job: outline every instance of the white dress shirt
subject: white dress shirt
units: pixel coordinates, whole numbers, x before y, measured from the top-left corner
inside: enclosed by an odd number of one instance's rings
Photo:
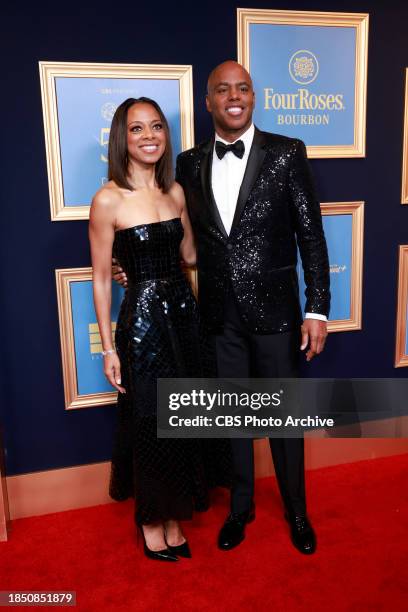
[[[214,198],[225,229],[228,235],[230,234],[240,189],[246,168],[248,159],[254,136],[255,130],[253,122],[248,129],[235,141],[242,140],[245,146],[245,152],[241,160],[232,152],[227,152],[222,159],[218,158],[215,148],[215,143],[213,152],[211,181]],[[314,313],[306,313],[304,318],[312,318],[327,321],[327,316]],[[216,132],[215,139],[227,144],[233,144],[223,139]]]

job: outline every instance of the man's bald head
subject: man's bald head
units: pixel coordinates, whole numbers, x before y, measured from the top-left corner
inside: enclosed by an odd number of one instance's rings
[[[255,101],[255,96],[251,77],[246,69],[236,61],[228,60],[214,68],[209,76],[206,103],[207,110],[211,113],[216,132],[227,141],[232,142],[240,137],[252,124],[252,117]]]
[[[207,93],[216,86],[217,83],[224,81],[226,75],[239,75],[242,80],[247,82],[252,87],[253,86],[251,77],[247,70],[243,66],[237,62],[233,60],[228,60],[223,62],[214,68],[211,72],[208,78],[207,85]]]

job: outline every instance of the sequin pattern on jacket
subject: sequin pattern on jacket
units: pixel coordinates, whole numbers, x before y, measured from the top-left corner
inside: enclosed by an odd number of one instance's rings
[[[299,140],[256,130],[239,196],[230,235],[225,232],[211,189],[211,167],[214,140],[208,141],[178,156],[176,179],[183,186],[197,245],[199,300],[201,316],[212,333],[220,333],[223,327],[225,295],[228,287],[232,287],[242,316],[249,330],[254,333],[271,333],[288,331],[297,327],[302,320],[297,273],[297,245],[300,252],[304,271],[306,288],[306,312],[329,315],[330,302],[328,253],[322,223],[321,212],[303,142]]]

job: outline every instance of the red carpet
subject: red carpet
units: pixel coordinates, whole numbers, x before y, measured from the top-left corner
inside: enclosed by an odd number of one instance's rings
[[[189,539],[193,554],[193,560],[182,560],[175,564],[158,563],[144,558],[141,546],[137,549],[132,517],[133,509],[131,501],[14,521],[10,542],[0,543],[0,590],[75,590],[77,594],[77,610],[94,611],[150,610],[203,611],[270,610],[278,612],[316,611],[401,611],[407,609],[408,488],[407,483],[408,455],[315,470],[308,473],[307,484],[309,514],[318,535],[318,551],[310,557],[299,554],[290,543],[274,479],[257,480],[257,520],[247,528],[247,540],[238,548],[229,552],[218,551],[215,542],[218,530],[226,514],[227,500],[225,493],[217,493],[214,507],[207,513],[196,515],[194,522],[185,524],[185,532]]]

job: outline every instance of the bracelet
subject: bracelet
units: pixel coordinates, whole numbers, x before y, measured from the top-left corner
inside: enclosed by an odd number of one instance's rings
[[[116,353],[116,349],[112,348],[114,349],[102,350],[101,353],[103,356],[109,355],[115,353]]]

